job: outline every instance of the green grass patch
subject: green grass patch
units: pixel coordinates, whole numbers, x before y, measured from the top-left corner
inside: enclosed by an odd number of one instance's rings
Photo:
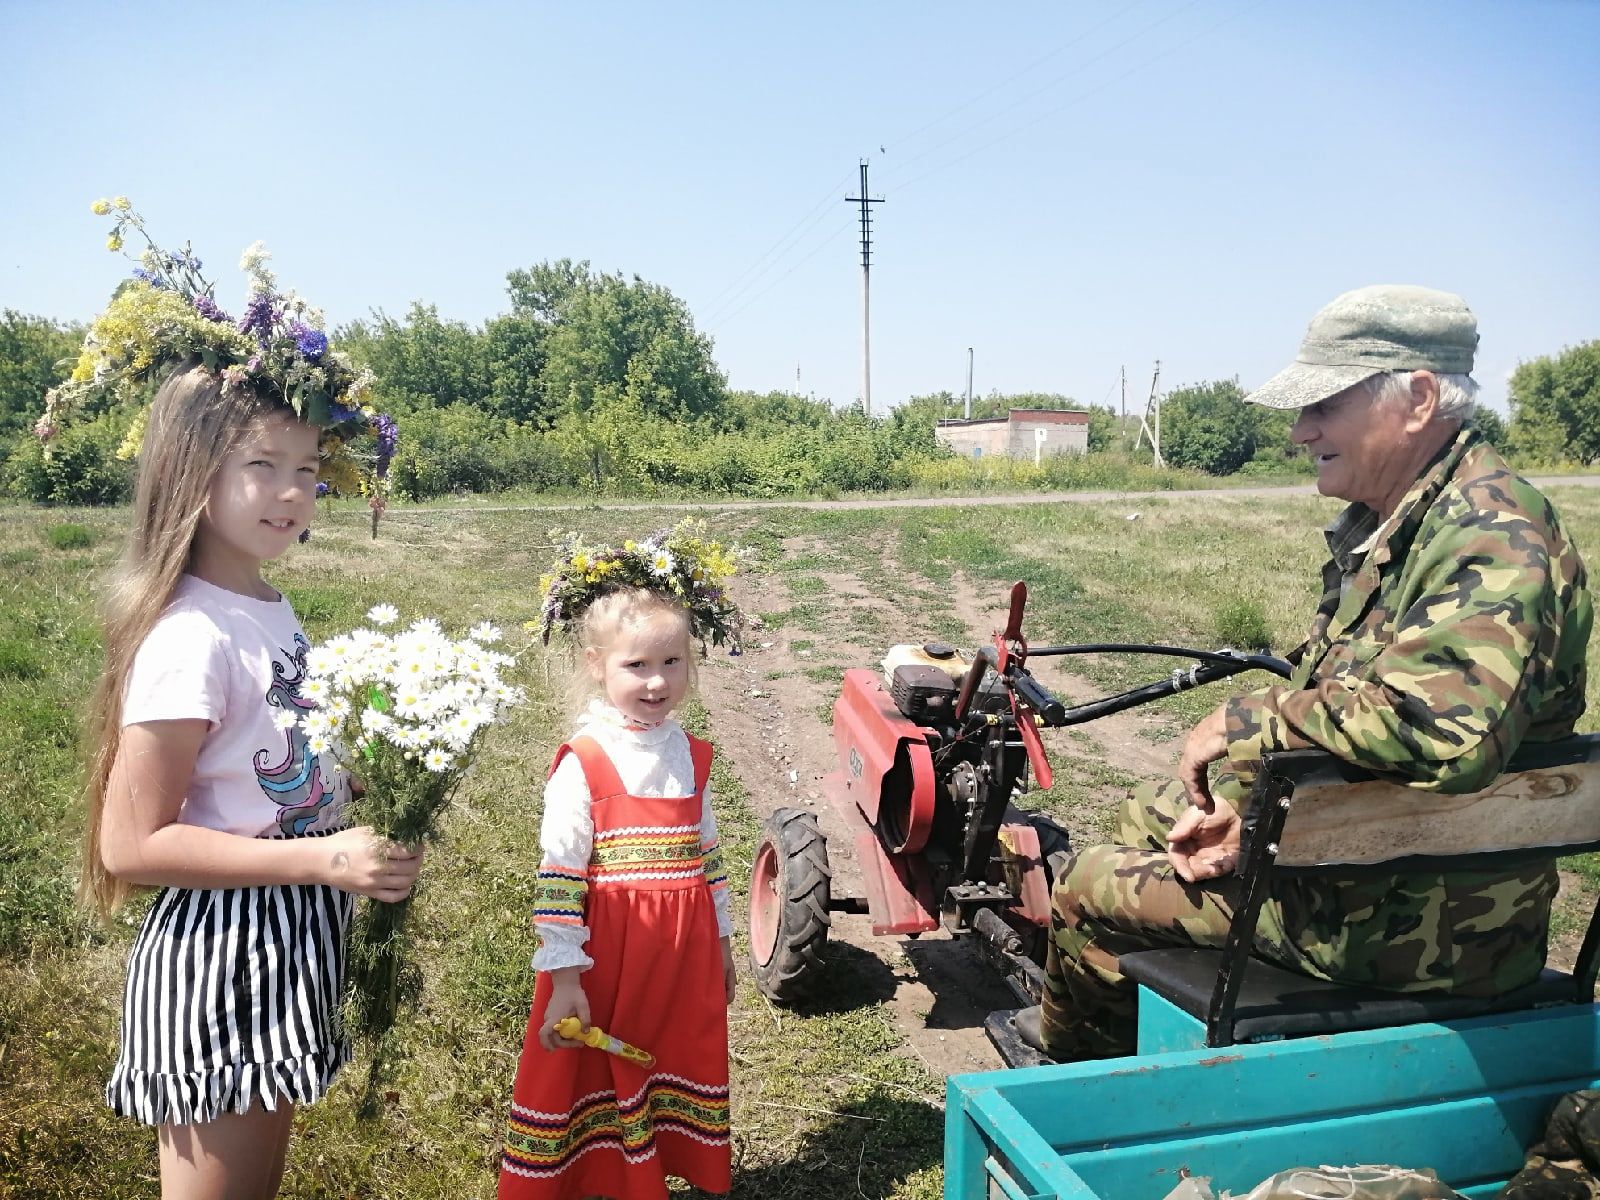
[[[44,673],[44,663],[38,653],[28,641],[16,636],[0,637],[0,680],[31,680],[40,678]]]
[[[1270,649],[1272,636],[1263,606],[1253,600],[1234,597],[1222,601],[1216,608],[1214,614],[1216,639],[1222,645],[1241,650],[1259,651]]]
[[[46,527],[45,538],[52,547],[58,550],[86,549],[96,542],[95,532],[86,526],[75,523],[63,523]]]

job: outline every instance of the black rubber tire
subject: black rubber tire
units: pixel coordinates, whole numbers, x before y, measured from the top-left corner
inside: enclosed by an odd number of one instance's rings
[[[787,1005],[809,994],[823,971],[826,940],[830,924],[831,873],[825,839],[812,812],[787,808],[775,811],[763,825],[754,861],[759,861],[763,848],[770,844],[776,856],[776,898],[779,904],[777,936],[770,960],[764,964],[756,960],[754,936],[751,941],[750,969],[759,989],[772,1001]],[[752,910],[758,898],[751,895]]]

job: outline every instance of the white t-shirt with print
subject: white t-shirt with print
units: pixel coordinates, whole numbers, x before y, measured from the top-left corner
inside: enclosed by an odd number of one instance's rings
[[[282,837],[341,828],[349,794],[347,777],[331,758],[310,752],[302,729],[280,730],[273,720],[279,712],[302,714],[312,706],[299,695],[309,644],[288,600],[280,596],[272,602],[253,599],[185,574],[165,610],[136,653],[124,691],[122,726],[162,720],[204,719],[210,722],[177,821],[246,836]]]

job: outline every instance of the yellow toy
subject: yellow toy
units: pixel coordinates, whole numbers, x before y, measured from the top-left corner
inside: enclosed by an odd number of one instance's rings
[[[553,1027],[559,1035],[570,1040],[580,1041],[589,1046],[621,1057],[647,1068],[654,1067],[655,1056],[639,1048],[609,1035],[600,1026],[592,1026],[585,1031],[577,1017],[569,1016],[556,1022]]]

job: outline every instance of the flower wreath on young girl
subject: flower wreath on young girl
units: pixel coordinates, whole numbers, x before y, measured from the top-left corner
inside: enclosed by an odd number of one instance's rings
[[[692,636],[700,640],[703,655],[707,644],[728,645],[730,654],[739,654],[744,622],[743,614],[725,592],[724,581],[737,571],[738,554],[707,538],[705,522],[689,519],[671,529],[658,531],[639,541],[628,540],[619,548],[586,544],[578,533],[551,532],[558,548],[557,559],[538,583],[543,600],[539,628],[546,645],[553,631],[567,632],[598,597],[623,588],[642,588],[658,592],[685,607]]]
[[[280,399],[298,418],[321,428],[322,482],[346,494],[366,494],[376,512],[384,507],[387,471],[398,441],[395,423],[368,402],[375,378],[330,349],[321,313],[292,291],[279,292],[272,272],[265,267],[270,255],[258,241],[245,251],[239,267],[249,275],[249,295],[238,321],[222,310],[214,298],[215,286],[200,274],[202,265],[187,242],[177,254],[160,249],[125,196],[93,203],[92,212],[115,219],[106,246],[113,252],[123,251],[125,235],[135,231],[146,244],[130,277],[117,288],[107,308],[92,321],[70,379],[45,394],[45,412],[34,428],[46,447],[67,425],[117,406],[137,409],[117,457],[135,458],[141,446],[148,404],[161,380],[179,364],[196,360],[221,376],[225,388],[245,386],[264,398]]]

